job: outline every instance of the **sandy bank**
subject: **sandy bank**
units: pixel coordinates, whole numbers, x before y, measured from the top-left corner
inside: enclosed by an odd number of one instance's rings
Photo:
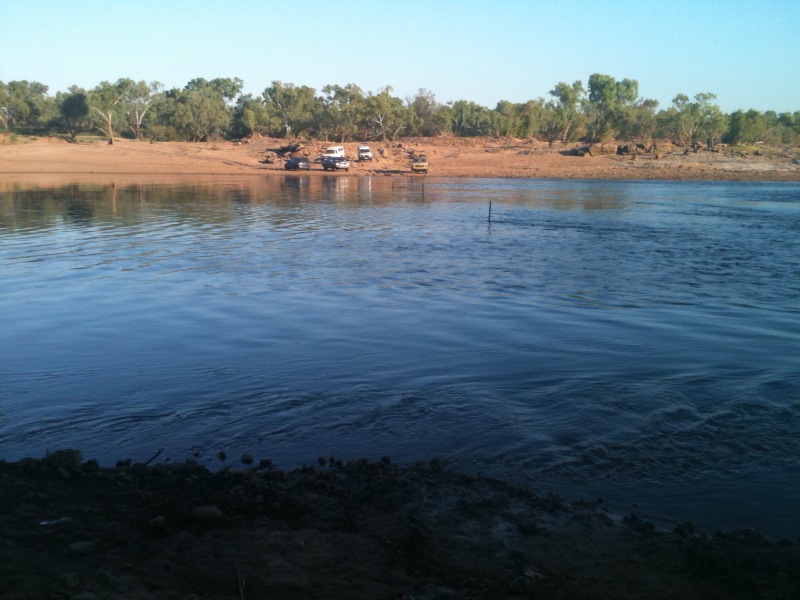
[[[349,172],[335,175],[409,176],[409,150],[426,150],[432,170],[428,176],[455,177],[629,179],[769,181],[800,181],[800,149],[786,148],[765,149],[759,153],[703,152],[685,154],[682,149],[672,148],[656,159],[653,155],[621,156],[611,154],[577,157],[562,154],[573,145],[551,147],[537,142],[495,139],[421,138],[371,144],[376,158],[368,162],[352,161]],[[265,139],[241,143],[226,142],[208,143],[156,142],[117,140],[113,146],[97,139],[73,143],[57,138],[34,138],[1,136],[0,141],[0,179],[7,181],[48,181],[57,186],[73,179],[102,175],[256,175],[285,173],[282,159],[270,165],[262,161],[268,149],[280,147],[286,141]],[[300,152],[314,158],[320,155],[327,143],[313,142],[306,144]],[[309,174],[331,175],[315,163]],[[355,157],[358,144],[345,144],[348,154]]]

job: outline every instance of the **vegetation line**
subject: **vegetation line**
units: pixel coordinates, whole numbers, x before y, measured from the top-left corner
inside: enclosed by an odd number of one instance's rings
[[[0,131],[33,134],[65,134],[73,139],[82,132],[99,132],[112,144],[116,136],[163,141],[211,141],[224,138],[233,140],[262,135],[278,138],[309,138],[340,142],[394,139],[407,136],[509,137],[554,142],[672,139],[684,144],[798,144],[800,140],[800,113],[749,110],[723,114],[711,92],[700,92],[691,97],[678,92],[669,107],[657,110],[659,102],[639,96],[639,83],[633,79],[617,80],[609,75],[593,73],[586,84],[558,82],[545,98],[539,97],[520,104],[501,100],[492,110],[467,100],[439,103],[432,92],[422,89],[411,99],[394,97],[390,86],[366,94],[355,84],[324,86],[319,94],[314,88],[274,81],[258,96],[242,93],[244,82],[240,78],[192,79],[182,88],[165,89],[162,84],[122,78],[113,83],[104,81],[89,90],[74,85],[52,97],[43,83],[21,80],[0,83]]]

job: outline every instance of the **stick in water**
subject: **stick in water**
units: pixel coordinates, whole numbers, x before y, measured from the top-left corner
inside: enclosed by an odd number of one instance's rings
[[[491,200],[489,203],[489,207],[488,222],[491,222],[492,203],[492,201]]]

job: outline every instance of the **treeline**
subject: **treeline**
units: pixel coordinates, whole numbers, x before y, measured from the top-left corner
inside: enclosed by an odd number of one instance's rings
[[[24,81],[0,82],[0,128],[12,132],[43,134],[56,133],[75,137],[82,133],[99,132],[111,141],[120,136],[137,139],[199,141],[246,138],[257,134],[280,138],[313,138],[334,141],[388,140],[403,136],[492,136],[525,138],[553,142],[671,139],[681,143],[796,144],[800,141],[800,113],[748,110],[725,114],[719,109],[713,93],[677,94],[669,107],[659,110],[657,101],[639,97],[638,81],[593,73],[586,82],[559,83],[544,97],[520,103],[501,101],[493,109],[465,100],[439,104],[432,93],[422,88],[414,97],[402,99],[392,95],[392,87],[365,93],[356,84],[326,86],[318,93],[314,88],[275,81],[258,96],[242,93],[243,81],[237,78],[193,79],[182,88],[165,89],[162,84],[122,78],[114,83],[102,82],[90,90],[75,86],[52,97],[43,83]]]

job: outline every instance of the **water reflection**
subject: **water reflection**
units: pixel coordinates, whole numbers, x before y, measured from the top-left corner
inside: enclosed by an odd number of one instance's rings
[[[81,443],[88,455],[115,459],[158,439],[178,459],[190,448],[225,445],[229,451],[263,452],[285,465],[305,462],[320,454],[369,455],[372,448],[408,461],[435,455],[493,473],[575,483],[681,482],[694,486],[714,473],[730,485],[756,471],[777,480],[797,466],[800,454],[800,312],[799,187],[764,185],[460,180],[289,175],[235,179],[90,183],[40,188],[13,186],[0,190],[0,298],[6,319],[0,332],[0,364],[4,398],[0,416],[0,456],[12,456]],[[771,492],[800,502],[800,484],[772,488]],[[486,222],[488,201],[495,206],[490,230]]]

